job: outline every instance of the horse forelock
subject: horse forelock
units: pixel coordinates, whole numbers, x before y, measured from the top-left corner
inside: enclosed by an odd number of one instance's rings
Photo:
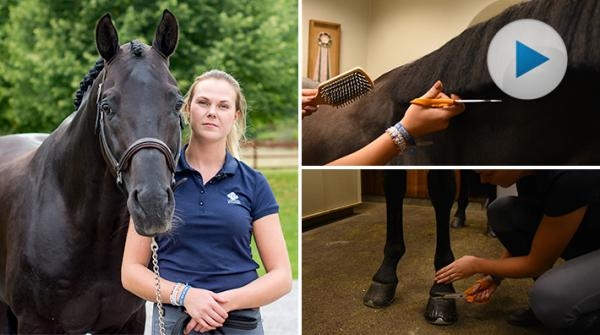
[[[88,72],[80,82],[78,90],[76,91],[73,103],[74,111],[77,111],[81,105],[86,92],[96,79],[101,72],[105,67],[105,59],[99,58],[94,65]],[[125,44],[120,48],[124,49],[121,54],[127,55],[128,54],[138,59],[143,58],[151,47],[137,40],[134,40]],[[115,59],[110,61],[113,63]]]
[[[134,40],[129,43],[130,51],[134,56],[139,57],[143,57],[145,48],[148,47],[148,48],[150,47],[146,46],[139,41],[137,40]]]

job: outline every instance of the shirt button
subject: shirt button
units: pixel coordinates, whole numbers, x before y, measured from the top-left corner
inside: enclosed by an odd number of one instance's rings
[[[204,190],[200,190],[200,193],[203,194],[206,192]]]
[[[204,202],[202,201],[200,201],[200,206],[203,206],[204,204]]]

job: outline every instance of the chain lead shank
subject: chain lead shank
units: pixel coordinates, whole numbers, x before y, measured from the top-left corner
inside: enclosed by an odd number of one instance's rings
[[[166,335],[166,332],[164,316],[164,311],[162,303],[161,296],[160,278],[158,262],[158,245],[155,238],[154,236],[151,243],[152,259],[153,268],[155,283],[155,291],[157,307],[159,315],[158,314],[159,328],[160,335]]]

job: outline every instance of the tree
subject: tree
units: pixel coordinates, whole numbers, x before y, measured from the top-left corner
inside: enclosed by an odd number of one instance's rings
[[[98,57],[95,47],[94,29],[97,19],[107,11],[111,13],[118,30],[121,44],[134,38],[149,44],[164,7],[174,12],[180,22],[180,40],[178,48],[171,60],[171,69],[179,83],[182,93],[186,92],[195,76],[208,69],[219,68],[229,72],[239,80],[249,103],[251,128],[256,134],[278,122],[294,122],[297,118],[297,1],[291,0],[238,1],[234,0],[175,0],[135,1],[113,0],[77,1],[9,0],[0,4],[0,28],[0,133],[52,131],[72,110],[72,98],[81,80]]]

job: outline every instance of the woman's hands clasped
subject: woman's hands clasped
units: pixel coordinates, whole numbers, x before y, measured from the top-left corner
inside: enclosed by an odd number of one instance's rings
[[[197,332],[207,332],[223,326],[223,324],[228,316],[226,309],[221,304],[227,303],[227,299],[216,293],[207,290],[195,288],[191,288],[185,298],[184,303],[187,312],[192,318],[185,329],[185,334],[189,334],[193,330]]]

